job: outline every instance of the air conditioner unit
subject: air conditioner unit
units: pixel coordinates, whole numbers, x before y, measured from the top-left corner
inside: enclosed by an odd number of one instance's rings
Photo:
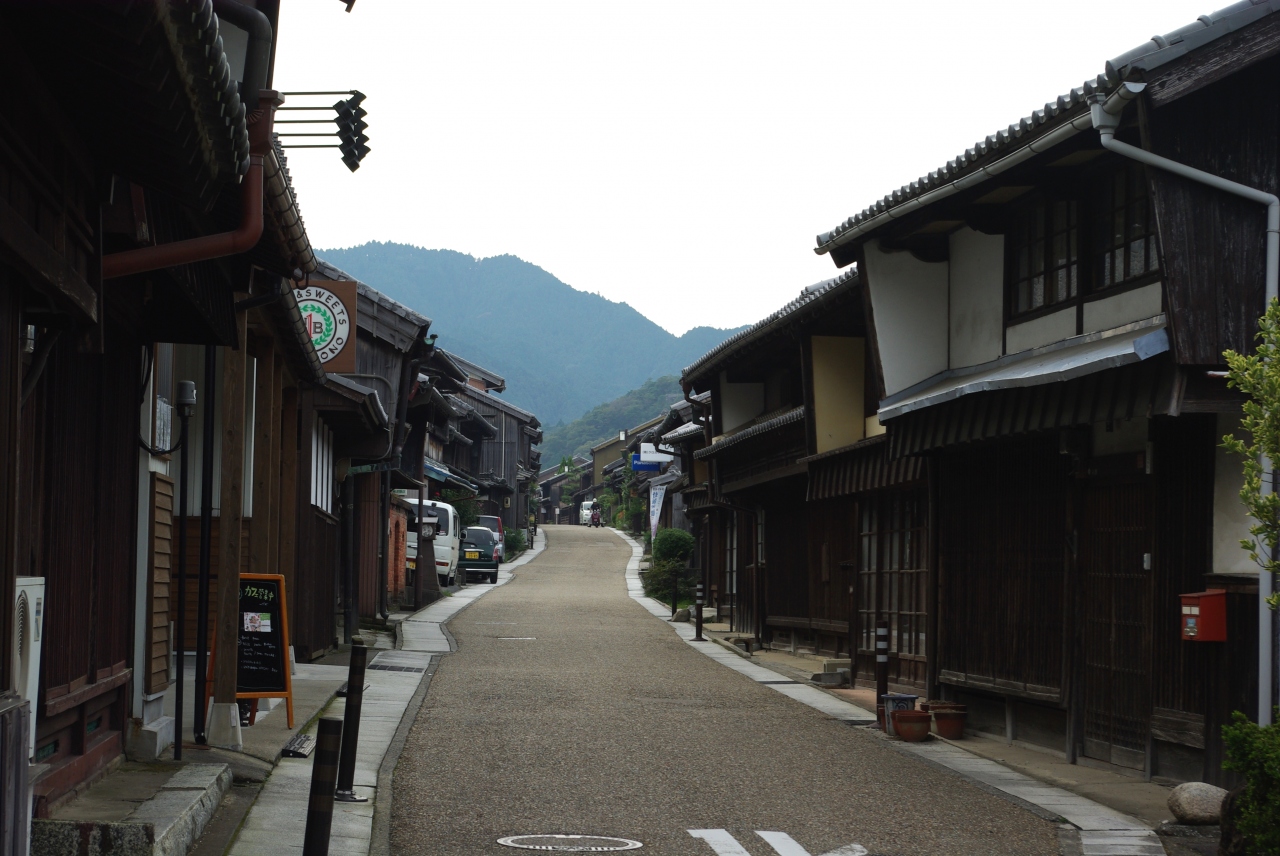
[[[42,640],[42,626],[45,597],[44,577],[21,577],[17,578],[14,621],[14,666],[15,688],[30,704],[29,758],[34,756],[36,710],[39,682]]]

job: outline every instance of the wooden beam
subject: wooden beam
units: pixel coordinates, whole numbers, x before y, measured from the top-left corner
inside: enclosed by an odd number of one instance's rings
[[[246,373],[247,363],[247,329],[245,313],[236,313],[238,347],[225,350],[222,383],[221,484],[219,514],[219,564],[217,594],[215,666],[213,696],[216,704],[234,704],[236,700],[240,562],[242,543],[244,484]],[[234,301],[247,299],[247,292],[234,294]]]
[[[276,367],[273,342],[269,339],[256,338],[253,351],[257,362],[255,378],[254,437],[252,483],[253,511],[250,523],[249,572],[257,574],[274,574],[272,556],[273,541],[271,527],[272,488],[276,481],[276,474],[272,471],[273,449],[276,443],[276,418],[278,403],[275,398]]]
[[[279,573],[278,555],[281,488],[280,470],[281,466],[282,398],[285,375],[283,354],[277,353],[274,359],[274,373],[272,385],[272,410],[269,423],[271,432],[270,449],[270,494],[268,502],[269,519],[267,528],[269,541],[267,554],[274,565],[273,573]]]
[[[288,385],[281,390],[279,446],[280,473],[278,502],[277,555],[278,572],[285,576],[288,593],[292,594],[296,589],[297,514],[299,506],[299,487],[302,483],[298,477],[298,427],[299,423],[298,406],[298,389]]]
[[[12,611],[9,607],[15,600],[16,570],[18,566],[19,482],[21,399],[22,373],[20,291],[10,283],[4,269],[0,267],[0,599],[6,608],[0,612],[0,692],[14,688]]]

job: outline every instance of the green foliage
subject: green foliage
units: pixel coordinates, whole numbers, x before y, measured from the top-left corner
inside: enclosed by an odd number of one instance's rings
[[[545,457],[552,458],[587,453],[591,447],[618,435],[618,431],[632,428],[662,414],[669,406],[683,397],[677,376],[666,376],[647,381],[641,386],[611,401],[597,406],[576,420],[566,425],[558,425],[546,431],[540,447]]]
[[[318,251],[323,258],[382,292],[433,319],[432,331],[441,333],[440,345],[505,377],[508,389],[503,398],[536,414],[545,426],[574,420],[599,403],[609,401],[655,377],[679,374],[681,370],[736,331],[700,327],[675,337],[628,305],[568,286],[547,271],[509,254],[481,259],[449,250],[429,250],[402,244],[374,242],[351,248]],[[545,460],[557,460],[560,452],[545,455]]]
[[[1280,854],[1280,723],[1261,727],[1238,711],[1233,714],[1233,722],[1222,729],[1226,758],[1224,768],[1242,773],[1246,784],[1238,802],[1238,827],[1248,843],[1248,854]]]
[[[697,582],[697,574],[695,570],[688,568],[683,559],[668,559],[661,561],[655,560],[650,568],[642,574],[642,585],[646,595],[669,604],[671,599],[673,577],[676,578],[677,587],[676,606],[692,600]]]
[[[1243,355],[1228,350],[1224,354],[1228,367],[1228,385],[1245,393],[1249,398],[1243,406],[1242,430],[1250,436],[1248,442],[1230,435],[1223,438],[1223,447],[1243,457],[1244,483],[1240,496],[1250,516],[1256,521],[1250,528],[1251,539],[1241,540],[1241,545],[1261,568],[1274,575],[1280,567],[1275,550],[1280,539],[1280,493],[1263,493],[1263,459],[1280,463],[1280,359],[1280,301],[1273,299],[1259,322],[1258,347],[1253,355]],[[1267,600],[1273,611],[1280,605],[1280,592],[1273,587],[1273,593]]]
[[[696,547],[696,541],[692,534],[681,529],[663,528],[658,531],[653,543],[653,550],[652,554],[655,562],[670,560],[678,560],[686,562],[691,558]]]
[[[526,548],[526,537],[524,528],[514,527],[505,527],[504,554],[504,561],[509,561],[523,552]]]
[[[479,513],[478,504],[475,498],[475,494],[465,489],[444,489],[441,495],[444,502],[454,507],[458,514],[460,526],[464,529],[477,524]]]

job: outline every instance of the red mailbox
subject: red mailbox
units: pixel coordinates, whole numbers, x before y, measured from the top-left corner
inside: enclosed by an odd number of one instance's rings
[[[1209,642],[1223,642],[1227,640],[1226,625],[1226,589],[1212,589],[1203,592],[1184,594],[1180,595],[1181,603],[1181,639],[1186,641]]]

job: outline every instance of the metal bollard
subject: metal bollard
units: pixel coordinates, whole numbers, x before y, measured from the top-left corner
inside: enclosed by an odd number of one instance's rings
[[[882,700],[884,695],[888,693],[888,676],[889,626],[886,620],[878,619],[875,626],[876,640],[876,685],[877,701]],[[886,708],[882,728],[886,731],[890,730],[889,712]]]
[[[695,607],[696,611],[695,620],[695,634],[694,641],[705,641],[702,634],[703,626],[704,590],[703,584],[699,582],[696,587]]]
[[[355,795],[354,780],[367,656],[367,648],[362,644],[352,644],[341,743],[341,755],[338,769],[336,799],[343,802],[367,802],[368,798]]]
[[[322,717],[318,723],[317,747],[315,751],[303,849],[303,856],[328,856],[333,812],[334,794],[343,721],[335,717]]]

